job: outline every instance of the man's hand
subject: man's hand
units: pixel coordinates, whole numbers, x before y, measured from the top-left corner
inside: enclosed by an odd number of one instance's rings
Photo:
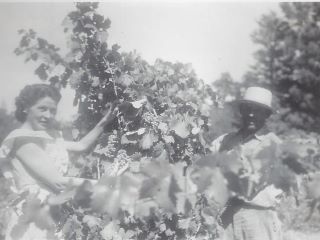
[[[278,188],[273,185],[270,185],[268,186],[257,194],[252,201],[249,202],[252,203],[252,204],[264,207],[274,207],[278,205],[281,201],[282,197],[283,199],[284,194],[283,190],[282,190]]]

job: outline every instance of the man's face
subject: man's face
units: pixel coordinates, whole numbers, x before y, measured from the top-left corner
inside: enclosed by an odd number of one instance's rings
[[[266,119],[270,116],[271,112],[270,110],[264,107],[254,103],[247,102],[240,104],[240,113],[242,118],[243,124],[243,128],[248,131],[251,132],[255,132],[262,128],[264,126]]]

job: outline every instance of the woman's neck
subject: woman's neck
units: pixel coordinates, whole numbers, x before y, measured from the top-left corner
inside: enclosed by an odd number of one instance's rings
[[[27,122],[24,122],[21,126],[20,128],[24,129],[33,130],[34,131],[33,127],[31,126],[32,125]]]

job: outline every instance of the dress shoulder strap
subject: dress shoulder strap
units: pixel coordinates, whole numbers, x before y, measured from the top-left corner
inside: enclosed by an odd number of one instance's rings
[[[53,139],[51,136],[44,131],[36,131],[25,129],[16,129],[9,133],[9,134],[3,141],[0,148],[0,162],[3,161],[8,158],[8,157],[12,150],[13,149],[15,140],[23,138],[26,139],[30,138],[30,141],[37,140],[52,141]]]

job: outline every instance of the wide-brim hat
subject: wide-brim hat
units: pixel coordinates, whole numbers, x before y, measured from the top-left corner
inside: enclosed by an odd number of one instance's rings
[[[253,103],[260,106],[265,108],[273,112],[272,103],[272,94],[270,90],[260,87],[249,87],[245,92],[243,98],[239,100],[235,101],[241,104],[249,103]]]

